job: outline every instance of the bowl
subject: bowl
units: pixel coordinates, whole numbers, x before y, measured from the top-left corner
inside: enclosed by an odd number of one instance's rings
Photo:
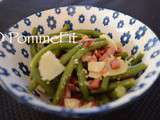
[[[118,42],[132,55],[136,56],[138,52],[144,52],[145,55],[142,61],[149,66],[144,73],[137,79],[137,85],[133,88],[129,90],[125,96],[117,100],[101,106],[91,108],[83,109],[69,109],[49,104],[47,99],[43,96],[39,95],[34,96],[30,94],[27,88],[28,87],[30,70],[29,72],[29,64],[31,59],[30,52],[30,46],[26,44],[21,44],[18,42],[18,38],[13,38],[18,34],[13,34],[12,39],[5,37],[5,39],[0,42],[0,79],[1,85],[6,91],[23,104],[28,105],[38,110],[54,114],[61,116],[74,117],[85,117],[94,116],[101,113],[107,113],[118,108],[127,104],[136,99],[146,92],[152,85],[156,80],[159,74],[160,70],[160,42],[158,38],[151,29],[141,22],[134,18],[119,12],[112,10],[87,6],[69,6],[65,7],[56,8],[36,13],[30,16],[25,18],[19,22],[9,29],[9,32],[19,33],[25,36],[31,35],[31,31],[33,27],[38,27],[38,34],[47,34],[59,31],[65,23],[68,23],[72,29],[92,29],[98,31],[104,32],[113,40]],[[9,34],[5,36],[9,36]]]

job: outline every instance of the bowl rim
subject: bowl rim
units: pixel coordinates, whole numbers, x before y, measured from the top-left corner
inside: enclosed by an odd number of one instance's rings
[[[117,109],[119,109],[129,104],[129,103],[133,103],[133,102],[138,100],[141,97],[145,95],[145,92],[146,94],[148,90],[153,84],[157,80],[158,76],[157,74],[156,78],[147,89],[137,96],[132,97],[132,99],[127,100],[120,104],[115,106],[110,107],[110,106],[108,105],[113,102],[108,103],[108,104],[104,104],[104,105],[91,108],[83,109],[74,109],[74,110],[66,108],[59,106],[51,105],[53,106],[52,109],[48,109],[47,107],[40,106],[24,101],[23,101],[19,98],[21,97],[17,95],[10,89],[9,89],[3,80],[0,80],[0,87],[1,85],[3,89],[19,102],[25,105],[30,106],[35,109],[43,112],[50,113],[55,113],[59,114],[63,112],[64,115],[62,116],[75,116],[77,115],[83,117],[87,115],[88,116],[96,115],[100,113],[108,113]],[[84,7],[88,6],[96,9],[102,7],[98,7],[89,5],[71,5],[67,6],[60,7],[58,8],[64,9],[70,6],[79,7]],[[108,10],[114,12],[116,11],[117,12],[121,14],[126,16],[127,17],[133,17],[118,11],[106,8],[102,8],[105,10]],[[154,33],[152,29],[151,29],[145,24],[139,20],[135,18],[137,21],[146,26],[151,30],[152,34],[158,38],[159,39],[155,33]],[[18,23],[22,21],[25,18],[33,16],[36,13],[34,13],[28,16],[23,18],[16,23]],[[52,8],[48,9],[40,11],[39,12],[49,11],[50,10],[54,9],[56,8]],[[10,28],[7,30],[10,30],[11,26]],[[158,75],[160,73],[159,71]],[[61,109],[60,111],[58,110]]]

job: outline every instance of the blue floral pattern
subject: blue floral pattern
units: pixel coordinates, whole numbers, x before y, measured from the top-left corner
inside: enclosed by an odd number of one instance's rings
[[[116,11],[114,12],[112,17],[115,19],[118,18],[119,14],[120,13]]]
[[[17,84],[11,84],[11,87],[16,90],[20,92],[24,92],[27,93],[27,90],[21,86]]]
[[[22,34],[24,36],[31,36],[31,33],[26,31],[23,31]]]
[[[149,78],[155,75],[156,73],[156,71],[152,71],[148,73],[145,77],[145,78]]]
[[[110,31],[107,35],[112,39],[113,37],[113,35]]]
[[[56,8],[54,9],[56,14],[60,14],[61,13],[61,9],[60,8]]]
[[[160,67],[160,62],[159,60],[156,64],[156,67]]]
[[[13,27],[18,29],[19,27],[18,23],[13,26]]]
[[[85,17],[82,13],[79,17],[79,22],[82,23],[85,21]]]
[[[31,22],[29,18],[25,18],[24,21],[24,23],[28,26],[32,25],[31,24]]]
[[[94,30],[98,32],[101,32],[100,29],[96,28]]]
[[[27,66],[22,62],[20,62],[19,64],[18,62],[19,68],[23,73],[25,75],[29,76],[30,72]]]
[[[24,102],[28,103],[29,101],[33,99],[31,96],[21,96],[20,99]]]
[[[29,56],[29,55],[28,51],[24,48],[22,48],[21,51],[22,55],[26,58],[30,57]]]
[[[41,17],[42,15],[42,13],[40,12],[38,12],[34,14],[38,17]]]
[[[0,51],[0,57],[4,58],[6,56],[4,52],[1,50]]]
[[[123,33],[123,34],[120,39],[121,41],[121,43],[124,47],[127,43],[128,45],[129,40],[131,36],[130,32],[126,32],[128,33]]]
[[[137,44],[136,47],[135,45],[131,51],[131,54],[134,55],[137,53],[139,48]]]
[[[93,7],[88,5],[87,5],[84,7],[88,10],[89,10]]]
[[[94,24],[95,23],[97,18],[96,17],[95,15],[92,15],[90,19],[91,24]]]
[[[13,68],[12,67],[12,71],[16,76],[21,77],[21,75],[19,71],[17,69]]]
[[[136,20],[135,18],[131,18],[129,21],[130,26],[131,25],[135,24]]]
[[[156,45],[159,40],[157,37],[155,37],[148,40],[148,41],[144,46],[144,51],[148,51]]]
[[[142,26],[141,28],[140,26],[138,30],[135,34],[135,39],[140,40],[145,34],[147,30],[147,27],[146,26]]]
[[[106,16],[103,20],[103,25],[105,26],[109,24],[110,20],[108,16]]]
[[[104,8],[99,8],[99,12],[100,11],[104,10]]]
[[[16,49],[14,48],[13,44],[8,41],[4,41],[2,42],[2,46],[8,53],[15,54],[16,53]]]
[[[124,25],[124,21],[122,20],[120,20],[117,25],[117,28],[122,28]]]
[[[44,34],[44,30],[43,26],[39,25],[38,24],[37,30],[39,34]]]
[[[56,28],[56,25],[57,23],[53,16],[48,16],[47,20],[48,26],[48,27],[52,29]]]
[[[10,74],[6,68],[0,66],[0,75],[3,76],[9,76]]]
[[[154,51],[151,55],[151,57],[152,59],[158,56],[159,54],[160,56],[160,50],[158,50]]]
[[[73,16],[75,14],[76,10],[76,8],[74,6],[71,6],[67,7],[67,9],[68,15]]]

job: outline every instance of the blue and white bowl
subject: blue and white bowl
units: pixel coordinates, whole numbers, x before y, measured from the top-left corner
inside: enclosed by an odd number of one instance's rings
[[[29,94],[27,88],[29,81],[29,64],[31,59],[30,54],[29,45],[25,44],[18,44],[15,39],[12,43],[6,41],[0,42],[0,78],[1,86],[7,91],[15,98],[21,102],[29,105],[39,110],[64,116],[77,117],[85,117],[95,115],[98,113],[108,112],[114,109],[124,105],[134,100],[140,96],[151,87],[156,80],[159,74],[160,70],[160,42],[157,36],[145,25],[136,19],[129,16],[116,11],[105,9],[88,6],[71,6],[67,7],[64,7],[47,10],[42,12],[38,12],[30,16],[25,18],[12,27],[9,31],[18,32],[24,35],[31,35],[31,31],[33,27],[38,27],[38,34],[47,34],[59,31],[65,23],[69,23],[72,29],[91,29],[103,32],[105,33],[115,41],[121,43],[128,52],[133,55],[137,55],[138,52],[144,52],[145,54],[143,62],[148,65],[147,69],[137,80],[138,84],[132,89],[123,97],[117,100],[105,105],[91,108],[83,109],[76,109],[72,110],[57,106],[51,105],[46,101],[42,100],[38,97]]]

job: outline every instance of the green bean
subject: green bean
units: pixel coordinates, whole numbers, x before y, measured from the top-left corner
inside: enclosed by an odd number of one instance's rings
[[[104,77],[102,81],[100,89],[102,90],[100,91],[107,91],[109,82],[109,77]]]
[[[35,44],[31,44],[30,47],[31,57],[33,58],[37,53],[37,45]]]
[[[94,30],[86,30],[88,29],[84,30],[80,29],[78,30],[72,30],[72,32],[79,33],[91,36],[92,37],[97,38],[103,33],[98,32]]]
[[[116,79],[120,80],[128,78],[135,77],[139,72],[144,71],[147,67],[148,66],[143,63],[139,63],[139,64],[132,66],[130,66],[126,72],[122,74],[118,75],[112,77],[112,79]]]
[[[61,53],[61,52],[58,48],[57,50],[53,50],[52,53],[57,57],[59,57]]]
[[[106,95],[100,96],[100,99],[98,100],[98,104],[101,105],[108,103],[110,100]]]
[[[135,65],[141,62],[142,62],[142,60],[144,56],[144,54],[143,53],[139,53],[136,57],[136,58],[133,59],[130,63],[131,65]]]
[[[58,43],[60,44],[51,44],[39,51],[32,60],[30,66],[31,71],[31,75],[32,81],[35,81],[36,83],[43,83],[43,81],[41,79],[40,74],[38,68],[38,64],[41,57],[44,53],[50,50],[50,51],[60,49],[71,48],[75,46],[77,44],[67,43],[60,43],[62,44]],[[31,84],[30,91],[32,92],[36,87],[35,85],[34,89]],[[45,84],[42,84],[42,87],[45,89],[45,87],[46,89]],[[50,91],[48,90],[46,90],[46,91]]]
[[[126,92],[126,88],[120,85],[119,86],[115,88],[113,92],[112,91],[111,96],[114,100],[115,99],[119,98],[125,95],[127,91]]]
[[[92,50],[93,50],[106,46],[106,44],[109,42],[105,41],[100,41],[102,42],[97,42],[93,43],[90,47],[86,48],[82,48],[75,53],[75,55],[73,55],[71,59],[67,65],[64,71],[60,80],[60,82],[58,86],[58,88],[54,97],[53,98],[53,102],[54,104],[58,104],[59,101],[63,94],[64,89],[69,80],[69,78],[70,78],[75,67],[81,57],[88,52]]]
[[[120,85],[125,87],[127,89],[134,87],[136,84],[136,80],[133,78],[128,78],[130,79],[121,80],[123,81],[118,81],[110,83],[108,87],[108,91],[112,91],[113,90]]]
[[[37,49],[38,53],[43,47],[44,49],[44,45],[40,43],[37,43]]]
[[[84,98],[87,99],[89,98],[89,93],[88,88],[86,84],[87,80],[85,71],[84,70],[83,66],[81,62],[80,61],[77,67],[77,73],[79,86]]]
[[[115,56],[119,56],[124,60],[126,60],[128,57],[128,52],[123,52],[119,53]]]
[[[82,46],[80,45],[78,45],[76,46],[67,52],[66,54],[62,55],[60,59],[61,63],[65,65],[71,58]]]

